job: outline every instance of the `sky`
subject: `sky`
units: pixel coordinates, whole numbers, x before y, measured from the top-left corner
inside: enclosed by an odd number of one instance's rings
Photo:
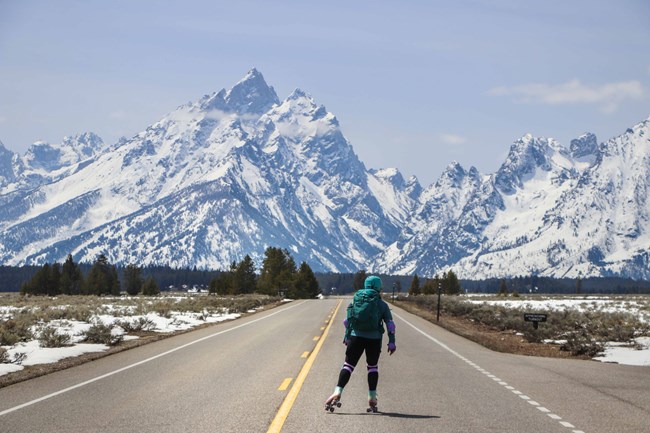
[[[397,167],[406,178],[415,174],[424,186],[434,182],[453,160],[486,174],[496,171],[504,161],[511,144],[526,133],[556,139],[565,146],[585,132],[594,132],[602,143],[650,117],[650,2],[643,0],[548,0],[541,2],[521,0],[395,0],[309,2],[297,0],[186,0],[182,2],[161,0],[56,0],[0,0],[0,140],[7,149],[23,154],[34,141],[62,142],[62,137],[92,131],[112,145],[121,137],[132,137],[182,104],[234,85],[255,66],[283,100],[296,88],[303,89],[338,118],[343,133],[367,168]]]

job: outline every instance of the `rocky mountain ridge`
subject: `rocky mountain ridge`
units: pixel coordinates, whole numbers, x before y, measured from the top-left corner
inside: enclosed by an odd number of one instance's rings
[[[650,165],[649,118],[601,145],[592,133],[577,137],[567,149],[553,139],[526,135],[513,143],[505,162],[496,173],[484,174],[453,161],[435,183],[423,189],[415,177],[405,180],[398,169],[366,169],[341,131],[336,117],[299,88],[282,101],[254,68],[230,90],[224,89],[181,106],[131,139],[124,139],[109,148],[92,132],[64,139],[62,144],[35,143],[22,158],[0,145],[0,205],[5,211],[0,218],[0,264],[12,265],[62,261],[69,252],[79,261],[91,261],[102,252],[114,263],[162,264],[220,269],[250,253],[259,263],[267,246],[286,247],[298,261],[306,260],[317,271],[352,272],[363,269],[377,272],[431,276],[451,268],[462,278],[475,279],[527,275],[580,277],[611,275],[648,279],[650,240],[648,236]]]

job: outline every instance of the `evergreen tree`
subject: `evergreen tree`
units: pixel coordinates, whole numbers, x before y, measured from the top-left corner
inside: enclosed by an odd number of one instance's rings
[[[54,264],[45,263],[45,264],[35,272],[31,279],[24,283],[21,287],[21,294],[56,296],[61,294],[61,265],[55,262]]]
[[[221,273],[210,282],[209,287],[209,293],[214,294],[229,294],[231,290],[232,284],[232,273],[227,271]]]
[[[367,276],[366,270],[360,270],[354,275],[353,286],[354,291],[356,291],[360,290],[364,288],[365,278],[366,280]]]
[[[420,284],[419,293],[426,295],[436,294],[438,290],[438,285],[440,280],[435,275],[434,279],[425,278],[423,284]]]
[[[71,253],[67,257],[62,267],[60,287],[61,293],[69,295],[79,295],[81,292],[83,284],[83,275],[78,265],[74,263]]]
[[[231,288],[233,293],[244,294],[252,293],[255,291],[257,283],[257,278],[255,266],[252,258],[247,254],[240,263],[236,265],[233,273],[232,274]]]
[[[410,286],[409,291],[409,295],[414,295],[412,296],[418,295],[421,293],[420,289],[420,285],[419,278],[416,273],[413,279]]]
[[[296,267],[295,262],[287,250],[273,247],[268,247],[265,252],[265,257],[257,284],[258,292],[274,296],[280,292],[284,292],[286,296],[293,288],[293,278],[296,271]]]
[[[444,276],[443,286],[445,294],[449,294],[453,295],[462,293],[462,289],[459,281],[455,273],[450,269]]]
[[[61,277],[61,265],[56,262],[51,265],[48,275],[47,273],[47,279],[46,292],[48,296],[56,296],[61,293],[60,289]]]
[[[498,291],[499,296],[507,296],[508,294],[508,288],[505,279],[501,279],[499,285],[499,293]]]
[[[133,264],[128,264],[124,270],[125,289],[127,293],[131,296],[135,296],[142,290],[143,280],[141,276],[142,271],[141,268]]]
[[[22,285],[20,292],[26,295],[42,295],[47,293],[47,286],[49,278],[50,269],[50,265],[46,263],[35,272],[31,279]]]
[[[307,298],[305,299],[315,298],[320,292],[320,288],[317,280],[312,270],[307,263],[303,261],[295,277],[293,294],[291,294],[291,298]]]
[[[86,279],[85,289],[84,292],[91,295],[106,295],[110,294],[115,295],[120,295],[120,287],[116,268],[108,262],[107,257],[103,254],[101,254],[94,263]]]
[[[156,281],[153,277],[149,277],[144,283],[142,287],[142,294],[146,296],[156,296],[160,294],[160,289]]]

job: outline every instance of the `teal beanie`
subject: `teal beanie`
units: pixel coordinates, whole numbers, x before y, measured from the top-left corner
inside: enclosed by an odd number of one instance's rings
[[[380,278],[376,276],[370,276],[365,279],[364,286],[365,289],[373,289],[377,291],[380,291],[382,287],[382,283]]]

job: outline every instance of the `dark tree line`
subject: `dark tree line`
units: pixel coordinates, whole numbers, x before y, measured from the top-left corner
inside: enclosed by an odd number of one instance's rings
[[[84,276],[81,266],[74,262],[72,256],[68,255],[66,260],[62,265],[56,262],[52,264],[47,263],[36,270],[32,277],[21,286],[20,293],[30,295],[46,295],[51,296],[62,295],[110,295],[119,296],[121,292],[121,284],[116,266],[110,263],[105,255],[101,254],[90,267]],[[125,270],[126,289],[128,293],[134,295],[140,293],[147,295],[154,295],[160,293],[158,285],[154,279],[150,278],[142,282],[139,268],[129,265]]]
[[[409,295],[430,294],[437,294],[440,289],[441,294],[454,295],[464,293],[464,291],[459,280],[456,275],[451,269],[440,276],[434,276],[434,278],[428,278],[420,279],[417,274],[414,276],[409,289]]]
[[[207,276],[212,278],[205,283],[211,293],[228,294],[242,294],[257,293],[294,298],[315,298],[320,292],[319,284],[312,270],[305,261],[298,268],[294,260],[286,249],[270,247],[265,251],[265,256],[259,276],[256,272],[255,264],[248,254],[240,263],[233,262],[228,270],[216,272],[192,270],[175,270],[176,276],[172,277],[175,272],[163,267],[143,268],[131,264],[120,270],[109,262],[105,255],[101,254],[86,272],[82,272],[82,267],[74,262],[70,254],[64,264],[46,264],[36,269],[29,280],[22,285],[20,290],[22,294],[55,296],[60,294],[73,295],[119,295],[123,289],[130,295],[155,295],[160,293],[159,280],[152,275],[156,274],[166,276],[165,282],[175,281],[168,286],[181,286],[189,281],[177,279],[195,277],[192,283],[201,285]]]
[[[607,277],[576,279],[564,278],[560,279],[556,278],[532,276],[523,276],[513,278],[480,280],[462,280],[462,285],[468,292],[489,293],[512,293],[516,292],[521,294],[540,293],[584,294],[588,293],[617,294],[637,294],[650,293],[650,281],[636,280],[614,277]]]
[[[142,290],[147,282],[147,289],[155,291],[156,287],[181,289],[183,285],[209,287],[219,293],[273,293],[284,292],[287,296],[299,294],[288,276],[302,272],[299,280],[309,279],[309,266],[297,268],[288,251],[277,248],[267,249],[268,267],[258,276],[250,256],[238,263],[234,262],[227,271],[199,270],[195,268],[174,268],[167,266],[149,266],[140,268],[133,265],[122,267],[110,265],[105,257],[92,264],[85,263],[75,264],[70,255],[63,264],[56,263],[39,266],[26,266],[20,267],[0,266],[0,291],[19,291],[36,294],[104,294],[113,293],[118,289],[133,293],[138,289]],[[546,277],[529,276],[504,279],[472,280],[460,280],[463,291],[485,293],[602,293],[606,294],[627,293],[650,293],[650,282],[613,277],[574,279],[559,279]],[[324,295],[349,294],[361,287],[366,274],[365,269],[355,273],[312,273]],[[395,276],[379,274],[384,283],[384,291],[400,293],[403,287],[410,291],[413,284],[420,293],[437,293],[437,280],[410,276]],[[98,283],[98,288],[92,287],[84,280],[89,277]],[[113,272],[117,270],[117,281]]]
[[[255,266],[250,256],[246,255],[242,261],[232,263],[229,270],[222,273],[210,282],[210,293],[233,294],[260,293],[275,296],[279,295],[295,299],[300,298],[315,298],[320,292],[319,284],[312,270],[306,262],[302,262],[299,268],[290,254],[287,250],[273,247],[268,247],[265,252],[265,257],[259,275],[257,274]]]

